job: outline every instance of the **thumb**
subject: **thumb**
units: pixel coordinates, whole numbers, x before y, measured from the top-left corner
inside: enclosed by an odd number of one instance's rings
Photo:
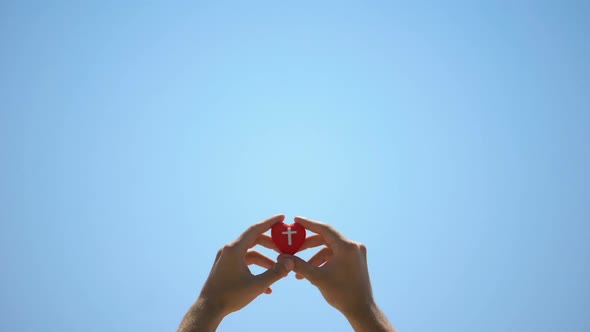
[[[262,283],[267,287],[271,285],[282,278],[284,278],[289,272],[293,270],[294,266],[294,262],[291,258],[285,257],[279,257],[278,262],[271,268],[264,272],[259,276]]]
[[[293,270],[298,274],[302,276],[314,285],[317,279],[318,268],[300,258],[296,256],[288,256],[295,262]]]

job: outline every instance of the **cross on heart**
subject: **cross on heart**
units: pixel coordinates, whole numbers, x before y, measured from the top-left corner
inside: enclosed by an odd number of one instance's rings
[[[280,222],[272,226],[271,233],[271,237],[280,252],[292,255],[296,253],[301,247],[305,240],[306,236],[306,232],[305,228],[301,225],[297,223],[291,224],[287,224]]]

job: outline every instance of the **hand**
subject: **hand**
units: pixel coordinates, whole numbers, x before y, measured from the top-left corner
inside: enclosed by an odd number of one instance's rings
[[[296,217],[295,221],[316,234],[308,237],[302,246],[301,250],[326,245],[307,262],[295,256],[280,255],[278,259],[292,257],[295,262],[294,270],[298,279],[307,279],[318,288],[327,302],[344,314],[356,331],[395,331],[375,302],[371,287],[367,262],[367,249],[363,244],[349,240],[331,226],[300,217]]]
[[[218,251],[216,258],[209,276],[202,290],[198,299],[185,316],[179,328],[181,332],[198,331],[214,331],[224,317],[230,313],[241,309],[262,293],[270,294],[272,291],[270,285],[284,277],[293,269],[294,263],[291,258],[283,257],[277,263],[257,251],[248,249],[257,244],[278,251],[271,238],[267,235],[263,234],[275,224],[284,220],[285,215],[277,215],[250,227],[235,241],[226,245]],[[260,275],[253,275],[248,268],[252,263],[268,269]]]

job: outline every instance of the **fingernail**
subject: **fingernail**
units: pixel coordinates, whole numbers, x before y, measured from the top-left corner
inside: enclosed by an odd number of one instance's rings
[[[285,267],[287,271],[292,271],[294,267],[294,261],[291,259],[286,259],[282,261],[283,266]]]

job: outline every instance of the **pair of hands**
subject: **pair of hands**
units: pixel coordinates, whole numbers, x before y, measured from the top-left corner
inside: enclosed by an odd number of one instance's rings
[[[327,302],[344,314],[356,331],[393,331],[393,329],[374,301],[368,271],[365,245],[349,240],[329,225],[297,216],[295,221],[316,234],[307,237],[300,250],[316,247],[325,246],[307,262],[296,256],[280,254],[276,262],[251,248],[258,245],[278,251],[270,236],[263,234],[276,223],[281,222],[285,219],[285,215],[278,215],[251,226],[233,242],[226,245],[218,251],[213,267],[198,299],[185,316],[179,328],[180,332],[199,331],[214,331],[225,316],[244,307],[262,293],[270,294],[272,284],[288,275],[289,271],[295,271],[298,279],[307,279],[318,288]],[[252,263],[268,270],[258,275],[253,275],[248,268]]]

